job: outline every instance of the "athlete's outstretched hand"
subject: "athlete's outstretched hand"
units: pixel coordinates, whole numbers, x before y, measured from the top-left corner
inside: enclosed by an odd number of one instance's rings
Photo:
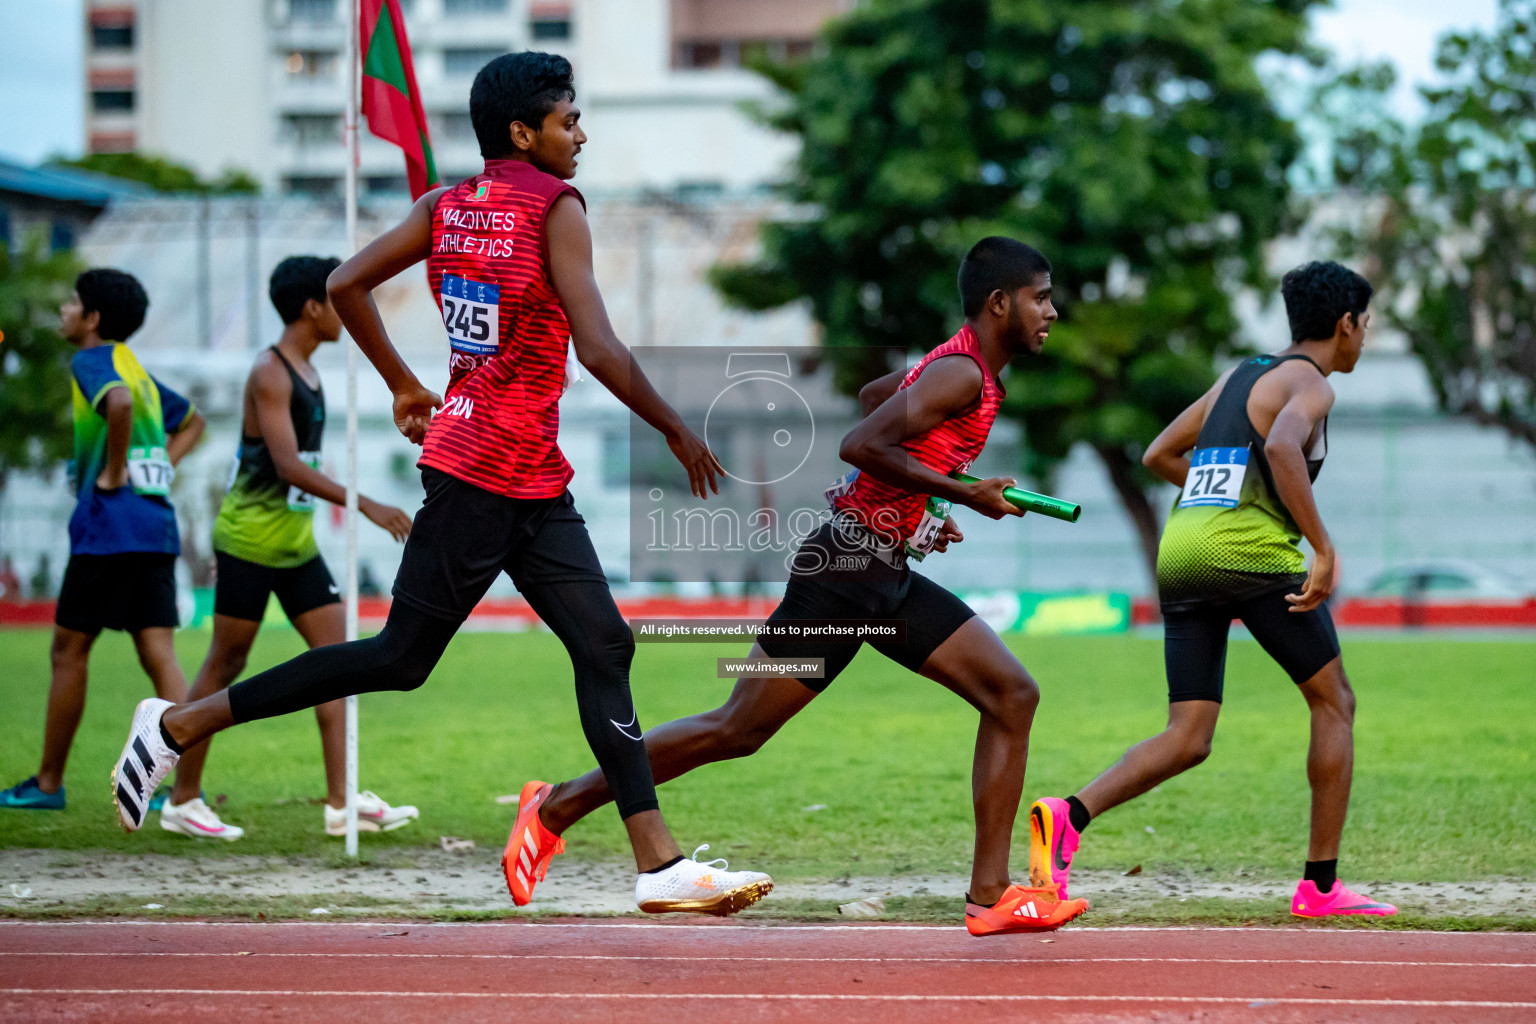
[[[359,500],[359,511],[372,522],[388,532],[398,541],[405,541],[412,526],[412,518],[400,508],[381,503],[360,495]]]
[[[1321,604],[1330,594],[1333,587],[1335,572],[1335,552],[1330,548],[1314,552],[1314,557],[1302,593],[1285,595],[1285,600],[1291,605],[1290,612],[1300,613],[1309,611]]]
[[[434,410],[442,406],[443,401],[440,396],[416,382],[412,381],[395,392],[393,402],[393,417],[399,431],[414,444],[421,445]]]
[[[967,496],[964,501],[966,505],[994,520],[1000,519],[1007,515],[1023,516],[1025,511],[1004,498],[1003,492],[1008,488],[1016,486],[1017,481],[1012,478],[989,478],[967,486]]]
[[[937,553],[944,553],[951,544],[962,542],[964,538],[962,533],[951,518],[946,517],[940,533],[934,544],[933,550]]]
[[[719,494],[719,489],[716,478],[726,476],[722,465],[701,438],[685,426],[681,426],[678,433],[667,435],[667,443],[672,452],[688,473],[691,493],[702,499],[707,499],[709,492]]]

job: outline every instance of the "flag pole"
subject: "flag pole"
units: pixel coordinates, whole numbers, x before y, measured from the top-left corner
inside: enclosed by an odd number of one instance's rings
[[[348,333],[346,344],[347,404],[346,429],[347,462],[345,519],[346,529],[346,611],[345,640],[356,641],[359,630],[358,589],[358,472],[357,345]],[[348,256],[356,254],[358,237],[359,83],[358,69],[360,44],[358,0],[347,0],[348,18],[346,49],[346,100],[344,134],[346,147],[345,208]],[[358,856],[358,697],[350,694],[345,701],[346,815],[345,852],[350,857]]]

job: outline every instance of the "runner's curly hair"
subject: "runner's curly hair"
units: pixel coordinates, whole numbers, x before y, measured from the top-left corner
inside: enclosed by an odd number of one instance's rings
[[[1287,272],[1282,279],[1281,289],[1285,304],[1293,342],[1331,339],[1341,317],[1349,313],[1357,322],[1366,309],[1373,294],[1372,285],[1359,274],[1334,261],[1313,261]]]
[[[269,297],[285,325],[293,324],[302,317],[305,303],[311,298],[323,306],[328,301],[326,284],[329,274],[340,265],[340,260],[333,257],[291,256],[279,263],[269,278]]]
[[[149,302],[144,288],[136,278],[126,272],[109,268],[94,268],[81,273],[76,279],[75,290],[80,300],[83,314],[100,313],[97,335],[104,341],[126,342],[143,324]]]
[[[494,159],[508,155],[512,147],[508,127],[515,121],[538,131],[548,115],[562,99],[575,100],[572,65],[565,57],[549,53],[526,51],[502,55],[490,61],[477,74],[470,91],[470,115],[483,159]]]

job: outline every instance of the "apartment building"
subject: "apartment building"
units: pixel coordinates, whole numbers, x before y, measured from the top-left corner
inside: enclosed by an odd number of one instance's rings
[[[588,190],[741,190],[755,188],[781,175],[794,144],[759,127],[740,109],[743,101],[767,98],[763,81],[742,67],[757,55],[790,60],[811,52],[820,26],[854,0],[402,0],[438,167],[445,181],[476,173],[481,162],[467,111],[468,88],[479,67],[500,53],[536,47],[562,53],[577,65],[579,100],[591,138],[578,183]],[[88,0],[86,7],[86,149],[90,152],[136,151],[165,155],[212,177],[231,167],[251,172],[269,193],[337,196],[345,167],[342,134],[346,0]],[[359,177],[364,194],[396,194],[406,187],[399,152],[364,133]]]

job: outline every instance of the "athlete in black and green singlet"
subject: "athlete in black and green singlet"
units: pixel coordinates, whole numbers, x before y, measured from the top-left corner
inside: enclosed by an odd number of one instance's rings
[[[1287,274],[1281,284],[1294,344],[1277,354],[1253,357],[1227,373],[1157,437],[1143,458],[1149,468],[1181,489],[1162,535],[1156,572],[1165,626],[1165,659],[1169,690],[1169,724],[1163,732],[1132,747],[1116,764],[1072,797],[1039,799],[1031,808],[1031,878],[1034,885],[1058,884],[1063,897],[1079,834],[1094,817],[1200,763],[1208,756],[1221,705],[1227,637],[1231,620],[1238,618],[1290,676],[1311,708],[1311,741],[1306,768],[1313,795],[1308,861],[1291,903],[1296,916],[1391,915],[1396,909],[1354,893],[1335,877],[1352,776],[1354,696],[1344,673],[1337,636],[1325,601],[1333,587],[1336,555],[1315,503],[1311,487],[1326,455],[1326,421],[1335,397],[1326,376],[1352,371],[1361,354],[1372,288],[1362,277],[1336,263],[1309,263]],[[1304,536],[1314,551],[1310,572],[1299,544]]]
[[[324,395],[310,357],[320,344],[338,340],[342,325],[326,294],[326,279],[338,260],[306,256],[286,258],[273,272],[268,291],[285,325],[279,343],[259,355],[245,387],[238,462],[212,531],[217,570],[212,644],[191,690],[192,700],[229,686],[242,671],[273,594],[310,648],[340,643],[345,639],[345,618],[337,587],[318,549],[312,527],[316,498],[344,504],[345,488],[320,471],[320,451],[325,422]],[[200,797],[201,774],[207,753],[207,743],[189,749],[181,760],[175,786],[160,816],[163,829],[199,838],[238,839],[244,830],[226,823]],[[343,701],[317,706],[327,784],[325,828],[331,834],[345,833],[345,729]],[[417,815],[414,807],[392,807],[366,790],[359,798],[359,827],[365,831],[399,827]],[[403,510],[359,496],[359,511],[402,541],[410,531],[411,519]]]

